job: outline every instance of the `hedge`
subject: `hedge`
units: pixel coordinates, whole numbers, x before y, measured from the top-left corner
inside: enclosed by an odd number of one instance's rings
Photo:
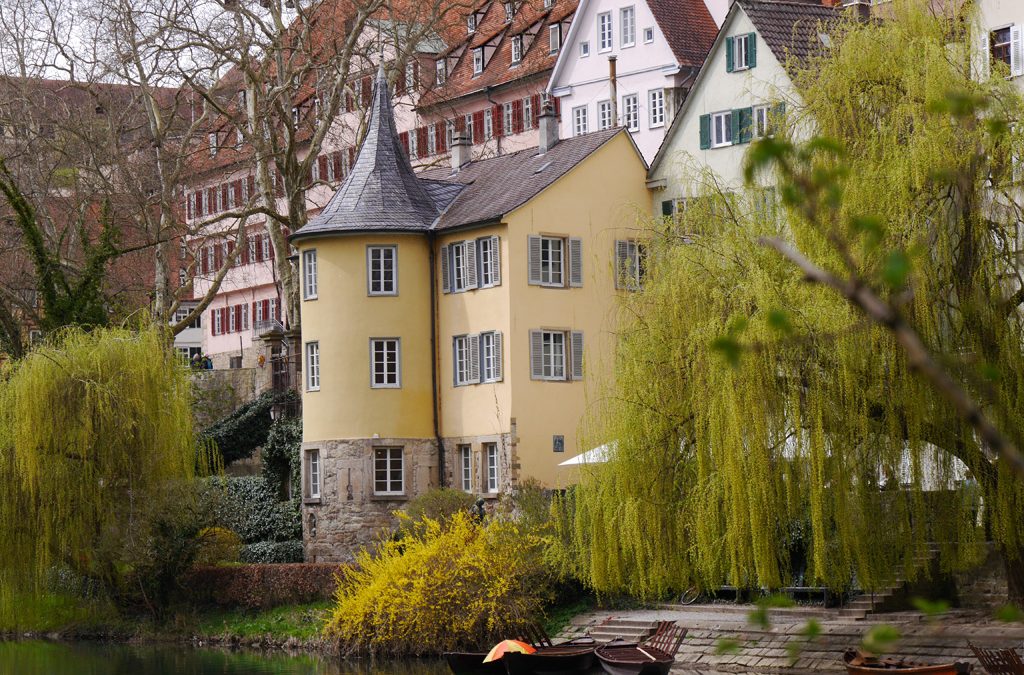
[[[248,477],[214,478],[208,479],[205,494],[215,523],[238,534],[244,543],[251,544],[262,542],[287,542],[301,539],[302,533],[300,516],[297,504],[290,502],[280,502],[264,477],[252,476]]]
[[[333,599],[337,585],[336,576],[342,569],[339,564],[323,563],[299,563],[295,564],[254,564],[195,568],[185,575],[182,581],[184,599],[193,605],[263,609],[276,606]]]
[[[301,563],[304,559],[304,553],[301,539],[282,542],[259,542],[243,546],[240,552],[239,559],[241,563],[266,564]]]

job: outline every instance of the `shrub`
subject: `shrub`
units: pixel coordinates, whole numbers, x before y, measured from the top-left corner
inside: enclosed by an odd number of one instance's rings
[[[262,565],[258,564],[194,568],[182,579],[182,587],[185,599],[195,605],[214,605],[225,607],[265,608],[288,604],[296,604],[329,599],[337,587],[337,575],[342,568],[338,564],[316,563]]]
[[[242,563],[263,564],[300,563],[305,559],[301,539],[283,542],[258,542],[242,547],[239,559]]]
[[[256,448],[264,445],[267,441],[269,431],[273,422],[270,413],[274,405],[295,401],[296,394],[292,391],[284,392],[267,391],[251,401],[244,404],[225,417],[219,420],[202,431],[200,435],[202,440],[215,442],[223,459],[223,464],[227,465],[237,460],[251,457]]]
[[[241,538],[233,531],[220,527],[210,527],[202,529],[197,537],[198,544],[194,563],[201,566],[227,562],[238,562],[242,543]]]
[[[499,519],[480,526],[467,512],[457,512],[444,524],[429,518],[409,527],[404,539],[383,541],[374,549],[358,552],[355,566],[342,570],[336,605],[326,631],[345,653],[368,653],[390,655],[420,655],[479,648],[515,634],[522,625],[538,616],[549,593],[548,579],[541,561],[542,540],[534,535],[524,534],[516,523]]]
[[[272,490],[282,497],[287,494],[286,486],[290,485],[292,496],[297,499],[301,493],[300,484],[300,450],[302,439],[302,419],[295,417],[286,417],[277,419],[271,427],[262,451],[262,474]]]
[[[210,478],[204,492],[215,523],[238,534],[244,543],[293,541],[301,538],[301,522],[298,508],[293,502],[279,502],[274,492],[263,477]]]
[[[426,491],[409,502],[406,511],[411,521],[420,521],[426,518],[434,520],[446,520],[458,512],[467,512],[473,505],[475,501],[474,496],[463,491],[447,488],[437,488]]]

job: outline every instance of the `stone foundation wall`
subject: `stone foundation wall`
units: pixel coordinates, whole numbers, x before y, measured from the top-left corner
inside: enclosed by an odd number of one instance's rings
[[[959,606],[963,608],[991,611],[1007,604],[1009,595],[1006,574],[1003,558],[994,546],[990,546],[986,560],[978,567],[956,575],[955,580]]]
[[[303,495],[308,494],[308,450],[319,449],[321,465],[321,497],[316,500],[304,499],[302,508],[304,549],[306,562],[344,562],[352,560],[356,551],[362,546],[370,544],[395,525],[394,511],[403,508],[409,499],[437,485],[437,453],[435,439],[409,439],[390,438],[338,440],[303,444]],[[404,496],[375,496],[374,491],[374,449],[378,447],[402,447],[404,462]]]
[[[445,486],[461,490],[465,489],[463,481],[461,448],[466,445],[470,445],[472,462],[470,484],[468,492],[488,498],[498,498],[501,494],[509,492],[514,485],[512,441],[512,436],[508,433],[482,436],[452,437],[443,439],[445,451]],[[487,488],[486,461],[484,450],[484,443],[496,443],[498,452],[498,492],[489,492]]]
[[[256,368],[225,370],[200,370],[192,371],[192,376],[195,394],[194,417],[197,427],[201,429],[226,416],[243,404],[254,399],[259,392],[260,378]]]

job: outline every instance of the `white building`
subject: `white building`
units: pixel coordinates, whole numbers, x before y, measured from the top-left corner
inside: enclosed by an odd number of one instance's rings
[[[695,183],[702,171],[711,171],[725,190],[737,190],[743,187],[743,158],[751,140],[768,132],[772,123],[787,107],[799,102],[799,96],[785,66],[788,56],[799,59],[817,49],[825,48],[829,38],[819,32],[823,24],[838,18],[841,10],[797,1],[735,0],[711,49],[649,170],[648,187],[652,188],[652,210],[655,215],[672,215],[682,202],[700,193],[700,185]]]
[[[566,37],[547,89],[559,101],[562,109],[560,136],[569,137],[622,125],[630,130],[646,161],[651,161],[715,38],[719,21],[723,20],[729,0],[582,0]]]
[[[191,360],[194,356],[203,354],[203,337],[202,324],[200,315],[183,330],[176,335],[174,341],[174,347],[183,359]],[[173,325],[185,319],[195,306],[195,302],[182,302],[171,322]]]
[[[977,0],[977,20],[975,34],[978,41],[976,48],[975,63],[979,70],[978,74],[984,76],[990,74],[994,68],[1005,68],[1007,74],[1016,80],[1018,87],[1024,87],[1024,41],[1024,3],[1019,0]],[[989,54],[989,59],[980,58],[981,54]]]

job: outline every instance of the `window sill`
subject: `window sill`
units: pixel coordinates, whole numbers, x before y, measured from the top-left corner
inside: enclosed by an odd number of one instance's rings
[[[663,122],[655,124],[651,124],[648,129],[653,129],[662,128],[665,126],[665,122]]]
[[[306,388],[305,392],[308,393],[315,393],[320,391],[320,387],[315,387],[317,388]]]
[[[636,42],[634,42],[626,44],[622,44],[620,45],[620,49],[625,49],[632,48],[636,46]]]
[[[368,297],[398,297],[398,291],[394,292],[368,292]]]
[[[375,385],[371,384],[370,388],[374,390],[394,390],[401,389],[401,385]]]
[[[732,147],[734,144],[730,142],[729,143],[725,143],[716,145],[711,145],[709,149],[719,149],[721,148]]]
[[[314,301],[318,299],[318,296],[314,295],[312,296],[305,297],[304,296],[303,301]]]
[[[599,54],[603,54],[610,53],[614,50],[610,47],[609,48],[601,49],[600,49],[596,52]]]
[[[480,497],[486,500],[498,500],[501,496],[500,492],[485,492],[480,495]]]
[[[378,494],[374,493],[369,497],[370,501],[382,502],[391,501],[408,501],[409,497],[405,493],[397,494]]]
[[[305,497],[302,501],[303,505],[319,505],[323,502],[321,497]]]

